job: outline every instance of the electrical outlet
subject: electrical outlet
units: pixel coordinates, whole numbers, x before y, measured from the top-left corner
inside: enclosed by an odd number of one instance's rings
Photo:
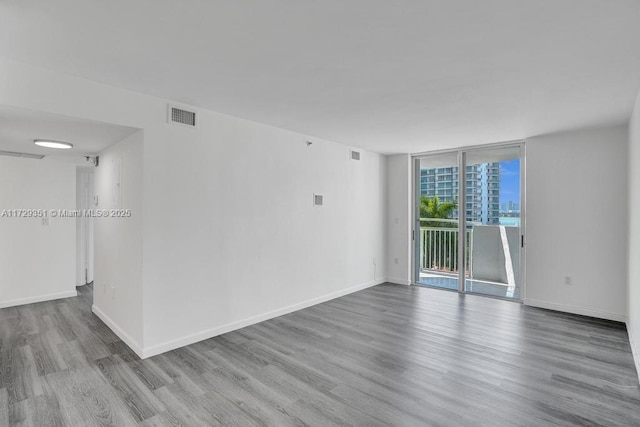
[[[564,284],[567,286],[572,286],[573,284],[572,277],[570,276],[565,276],[564,279]]]
[[[394,258],[394,263],[396,264],[400,263],[399,262],[398,258]]]

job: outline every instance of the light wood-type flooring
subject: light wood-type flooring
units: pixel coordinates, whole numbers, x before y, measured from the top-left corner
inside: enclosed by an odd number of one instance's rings
[[[505,426],[585,425],[640,426],[640,392],[626,330],[622,324],[527,307],[516,303],[431,289],[384,284],[142,361],[91,312],[92,287],[82,287],[78,297],[0,310],[0,425],[67,426],[125,426],[286,425]]]

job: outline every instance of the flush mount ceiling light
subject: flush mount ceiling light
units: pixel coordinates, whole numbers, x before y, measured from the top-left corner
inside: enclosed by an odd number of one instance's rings
[[[73,148],[73,144],[66,142],[58,141],[42,139],[37,139],[33,141],[36,145],[48,148],[61,149],[69,149]]]

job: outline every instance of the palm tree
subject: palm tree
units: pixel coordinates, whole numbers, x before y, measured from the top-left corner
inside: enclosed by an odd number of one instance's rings
[[[457,233],[452,233],[448,230],[433,230],[427,233],[433,233],[434,236],[442,236],[437,238],[427,239],[423,242],[421,236],[421,256],[426,256],[424,264],[430,269],[457,271],[457,258],[452,255],[456,252],[450,249],[457,247]],[[420,201],[420,221],[421,227],[427,227],[428,229],[439,228],[447,228],[458,227],[443,221],[433,221],[423,220],[424,218],[443,219],[449,219],[457,206],[457,202],[445,202],[441,203],[437,195],[432,198],[421,196]]]
[[[448,219],[457,207],[457,202],[445,202],[441,203],[437,195],[432,198],[421,196],[420,203],[420,218]],[[433,226],[445,226],[447,225],[437,221],[428,222],[424,225]]]

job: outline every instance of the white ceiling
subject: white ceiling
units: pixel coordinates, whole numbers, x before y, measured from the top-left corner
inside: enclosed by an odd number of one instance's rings
[[[382,152],[417,152],[432,149],[508,140],[581,127],[622,123],[627,120],[640,85],[640,0],[321,0],[181,0],[92,1],[86,0],[5,0],[0,3],[0,55],[94,80],[317,136]]]
[[[24,153],[45,155],[46,158],[59,159],[77,162],[84,162],[84,155],[92,155],[136,132],[138,129],[97,122],[40,112],[4,106],[0,106],[0,150]],[[34,145],[34,139],[50,139],[72,143],[74,148],[67,150],[48,149]]]

